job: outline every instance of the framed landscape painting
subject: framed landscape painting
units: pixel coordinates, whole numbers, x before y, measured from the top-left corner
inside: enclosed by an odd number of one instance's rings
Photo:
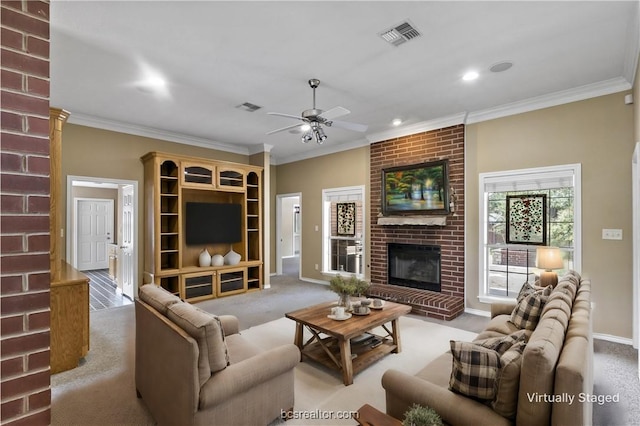
[[[439,160],[433,162],[388,168],[382,171],[382,209],[383,215],[412,215],[423,214],[440,215],[449,213],[449,201],[448,160]]]
[[[515,244],[546,245],[547,237],[546,214],[546,194],[538,194],[536,195],[513,195],[507,196],[507,200],[506,213],[507,219],[506,240],[507,244]]]

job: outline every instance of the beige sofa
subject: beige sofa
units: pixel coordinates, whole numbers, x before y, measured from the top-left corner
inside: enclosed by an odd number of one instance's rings
[[[215,316],[204,312],[155,285],[147,284],[140,288],[139,296],[135,301],[136,329],[135,378],[136,390],[159,425],[266,425],[294,406],[294,367],[300,362],[300,354],[296,345],[284,345],[268,351],[261,351],[239,333],[238,319],[233,316]]]
[[[508,398],[511,393],[513,399],[510,414],[505,412],[505,406],[496,405],[496,400],[490,401],[476,399],[450,390],[453,355],[448,351],[413,376],[394,370],[389,370],[381,377],[386,396],[386,410],[389,415],[401,419],[408,408],[414,403],[431,407],[437,411],[445,422],[451,425],[561,425],[591,425],[592,405],[584,397],[593,393],[593,347],[591,323],[590,281],[582,278],[576,272],[570,272],[561,278],[543,306],[539,320],[532,330],[519,332],[526,335],[516,369],[516,377],[495,387]],[[491,321],[482,333],[472,343],[485,344],[493,339],[495,341],[520,331],[511,321],[515,304],[493,304]],[[503,373],[499,369],[498,378]]]

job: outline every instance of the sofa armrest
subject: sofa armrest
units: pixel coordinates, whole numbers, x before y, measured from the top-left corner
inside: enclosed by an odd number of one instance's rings
[[[453,426],[460,425],[485,425],[490,426],[511,425],[510,421],[496,413],[489,407],[479,402],[422,379],[396,370],[391,369],[386,371],[382,377],[382,385],[385,390],[387,414],[399,419],[403,418],[405,412],[415,403],[433,408],[441,417],[444,422]]]
[[[217,317],[219,318],[222,325],[225,336],[227,336],[239,333],[239,323],[238,318],[232,315],[221,315]]]
[[[515,307],[516,307],[516,303],[510,302],[502,302],[498,303],[491,303],[491,319],[499,315],[504,315],[502,314],[510,315]]]
[[[292,370],[300,361],[300,352],[297,346],[291,344],[287,344],[269,350],[252,357],[231,365],[212,375],[200,390],[200,409],[218,404],[233,396],[246,391],[261,383],[266,382],[282,374]]]

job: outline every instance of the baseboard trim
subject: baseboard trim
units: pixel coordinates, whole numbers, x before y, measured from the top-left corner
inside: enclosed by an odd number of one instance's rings
[[[633,340],[630,338],[625,338],[617,336],[606,334],[598,333],[594,333],[593,336],[594,339],[598,339],[607,341],[626,345],[633,346]]]
[[[491,315],[492,314],[488,311],[476,309],[469,308],[465,308],[464,312],[467,313],[480,316],[486,317],[490,317]]]
[[[303,277],[298,278],[302,281],[307,282],[318,284],[328,285],[328,281],[324,280],[320,280],[311,278]]]

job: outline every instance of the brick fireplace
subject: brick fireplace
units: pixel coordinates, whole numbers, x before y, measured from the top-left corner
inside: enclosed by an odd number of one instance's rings
[[[464,309],[464,125],[456,125],[440,129],[375,143],[370,148],[371,230],[371,295],[410,304],[413,308],[412,312],[435,318],[450,320],[462,313]],[[449,184],[455,195],[455,212],[446,215],[446,224],[423,225],[407,224],[391,224],[379,225],[378,220],[382,213],[381,203],[382,193],[382,170],[391,167],[423,163],[443,159],[449,160]],[[440,257],[440,291],[426,290],[412,286],[402,286],[389,283],[388,244],[400,244],[439,247]]]

